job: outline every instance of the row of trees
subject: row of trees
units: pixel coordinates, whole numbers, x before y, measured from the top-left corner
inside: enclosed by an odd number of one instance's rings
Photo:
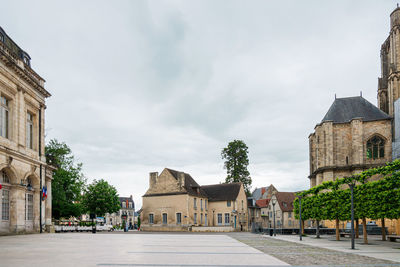
[[[354,207],[356,223],[356,233],[358,236],[358,222],[361,218],[363,225],[363,231],[364,243],[368,243],[366,228],[366,218],[377,220],[380,219],[382,223],[382,239],[386,241],[385,222],[385,218],[390,219],[400,219],[400,160],[396,160],[381,167],[373,168],[352,176],[325,182],[308,190],[298,193],[301,198],[302,214],[302,220],[312,219],[317,221],[317,235],[319,235],[319,222],[322,220],[334,220],[336,223],[336,239],[340,240],[339,229],[339,221],[351,220],[351,194],[349,185],[354,184]],[[297,219],[299,212],[299,199],[297,198],[294,203]],[[379,178],[379,180],[371,179],[372,178]]]
[[[118,211],[120,207],[117,190],[105,180],[94,180],[91,184],[87,185],[87,180],[83,174],[82,169],[82,163],[76,163],[71,150],[65,143],[53,139],[45,146],[45,152],[47,163],[57,168],[53,173],[52,190],[52,214],[55,219],[77,217],[85,213],[93,213],[99,216],[103,216],[107,213],[112,213]]]

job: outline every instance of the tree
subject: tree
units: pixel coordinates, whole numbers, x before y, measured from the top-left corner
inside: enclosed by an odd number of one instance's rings
[[[103,216],[107,213],[113,213],[119,211],[120,207],[120,204],[118,196],[117,191],[114,186],[111,185],[106,181],[102,179],[100,180],[94,180],[93,183],[88,186],[85,190],[85,192],[82,198],[82,203],[84,207],[87,212],[95,214],[98,216]]]
[[[249,195],[252,181],[249,172],[247,168],[249,164],[248,153],[248,148],[245,143],[241,140],[235,140],[230,142],[227,147],[223,149],[221,153],[221,157],[225,160],[224,167],[227,171],[227,176],[225,180],[226,183],[238,182],[242,182],[247,195]]]
[[[58,219],[62,217],[79,216],[82,214],[82,207],[80,203],[80,197],[85,185],[86,180],[82,172],[82,164],[78,163],[76,164],[71,150],[65,143],[57,141],[56,139],[52,139],[45,147],[46,160],[48,164],[57,168],[53,173],[52,190],[52,213],[54,218]]]

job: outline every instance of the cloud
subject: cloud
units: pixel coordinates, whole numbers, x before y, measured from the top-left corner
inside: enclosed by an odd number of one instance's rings
[[[273,184],[281,191],[300,190],[308,187],[308,136],[327,111],[337,93],[338,97],[357,95],[362,89],[364,97],[375,104],[377,79],[380,74],[379,50],[389,31],[389,14],[394,8],[391,2],[378,3],[371,1],[300,2],[296,1],[138,1],[71,1],[64,3],[49,1],[11,1],[3,3],[0,24],[13,39],[31,55],[33,68],[46,79],[46,88],[54,95],[47,101],[46,120],[47,139],[56,138],[70,145],[78,160],[83,162],[85,174],[91,179],[105,178],[115,185],[121,195],[133,195],[138,207],[148,186],[148,173],[168,167],[188,172],[201,184],[220,183],[226,175],[220,155],[221,149],[234,139],[243,139],[248,146],[253,187]]]

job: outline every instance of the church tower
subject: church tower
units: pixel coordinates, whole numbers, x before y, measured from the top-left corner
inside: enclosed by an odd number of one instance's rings
[[[381,48],[381,76],[378,80],[378,107],[383,111],[392,116],[394,115],[394,103],[400,96],[400,9],[398,6],[390,15],[390,32],[388,37],[382,45]]]

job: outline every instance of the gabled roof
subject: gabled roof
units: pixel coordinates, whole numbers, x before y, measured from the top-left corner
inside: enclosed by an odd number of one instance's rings
[[[322,120],[322,122],[331,121],[334,123],[346,123],[350,121],[355,118],[361,118],[365,121],[369,121],[384,120],[390,119],[390,116],[372,104],[361,96],[357,96],[358,97],[337,98],[333,103],[326,114]]]
[[[200,186],[190,175],[191,174],[184,173],[185,180],[184,182],[184,186],[189,195],[195,196],[206,197],[206,193],[204,192]],[[165,169],[170,172],[173,177],[178,180],[179,174],[179,172],[178,171],[167,168]]]
[[[206,185],[201,187],[207,195],[209,199],[209,201],[221,201],[236,200],[240,191],[241,183],[223,183],[225,184]]]
[[[277,192],[275,195],[280,207],[283,212],[292,212],[294,208],[293,205],[293,201],[295,200],[296,196],[294,192]]]
[[[256,201],[256,206],[257,206],[261,208],[267,207],[269,205],[270,199],[260,199]]]

